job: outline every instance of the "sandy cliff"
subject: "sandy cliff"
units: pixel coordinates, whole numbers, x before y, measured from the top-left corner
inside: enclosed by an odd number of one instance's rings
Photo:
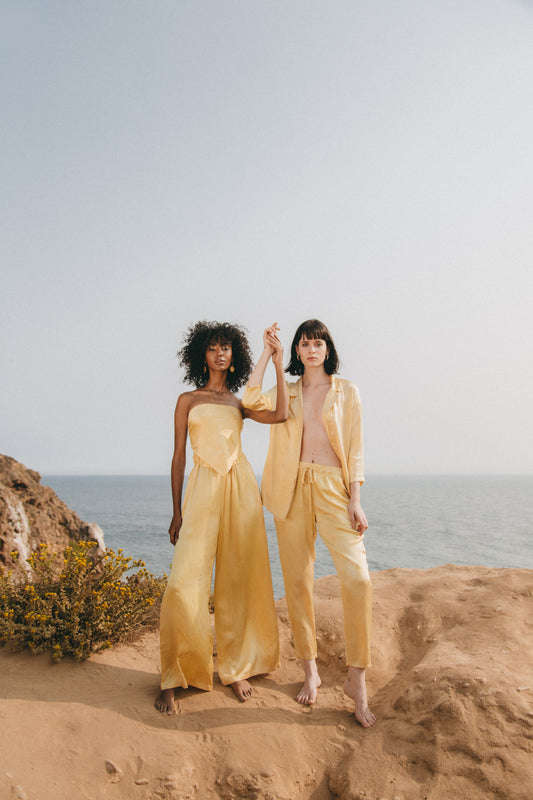
[[[40,474],[26,467],[9,456],[0,454],[0,563],[5,563],[12,551],[19,551],[19,565],[24,566],[26,558],[42,543],[47,544],[50,552],[61,552],[74,541],[83,540],[96,541],[100,549],[104,547],[103,532],[97,524],[85,522],[62,502],[50,487],[42,486]]]
[[[273,674],[253,681],[256,695],[247,704],[240,704],[229,689],[217,684],[212,694],[189,690],[180,694],[180,715],[171,718],[162,716],[151,706],[158,687],[158,638],[150,633],[136,646],[107,651],[80,665],[66,661],[53,666],[48,658],[0,651],[1,696],[0,707],[0,796],[44,800],[75,798],[131,800],[245,798],[272,800],[424,800],[447,800],[451,798],[529,800],[533,795],[533,648],[533,574],[529,570],[447,566],[428,570],[390,570],[374,574],[374,665],[367,675],[372,707],[379,719],[373,729],[363,730],[355,721],[341,688],[344,673],[340,599],[337,578],[323,578],[316,585],[320,669],[323,681],[317,705],[309,710],[294,703],[301,674],[292,650],[284,600],[278,603],[283,665]]]

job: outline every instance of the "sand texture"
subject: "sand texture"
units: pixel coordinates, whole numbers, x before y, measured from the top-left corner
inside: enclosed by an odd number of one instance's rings
[[[135,645],[104,652],[79,665],[68,660],[54,666],[49,657],[0,651],[0,799],[45,800],[116,798],[120,800],[263,798],[267,800],[423,800],[508,798],[514,800],[530,800],[533,796],[533,572],[529,570],[447,566],[426,570],[393,569],[373,574],[374,592],[373,666],[368,673],[370,705],[379,718],[373,729],[363,730],[355,720],[341,686],[345,675],[339,585],[333,576],[315,583],[320,670],[323,683],[316,706],[304,708],[294,702],[301,675],[292,647],[285,602],[278,601],[282,664],[274,674],[253,680],[255,695],[248,703],[240,704],[230,689],[216,683],[214,692],[179,691],[180,714],[165,718],[151,705],[158,690],[158,636],[150,633]]]

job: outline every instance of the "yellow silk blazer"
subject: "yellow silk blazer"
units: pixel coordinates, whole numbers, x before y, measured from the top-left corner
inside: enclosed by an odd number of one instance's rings
[[[262,479],[262,496],[264,505],[275,517],[286,519],[295,489],[300,456],[303,423],[302,378],[295,382],[287,382],[289,401],[289,413],[287,422],[271,425],[270,442]],[[332,376],[332,385],[326,396],[322,413],[323,423],[333,449],[340,461],[347,490],[353,481],[364,482],[364,469],[361,401],[357,387],[349,381]],[[242,401],[244,407],[255,410],[269,410],[275,407],[276,387],[263,394],[260,386],[246,386]]]

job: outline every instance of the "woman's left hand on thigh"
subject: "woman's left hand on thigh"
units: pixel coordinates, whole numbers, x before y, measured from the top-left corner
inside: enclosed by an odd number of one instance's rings
[[[355,500],[350,500],[348,511],[351,525],[354,531],[361,535],[367,530],[368,526],[366,516],[360,502]]]

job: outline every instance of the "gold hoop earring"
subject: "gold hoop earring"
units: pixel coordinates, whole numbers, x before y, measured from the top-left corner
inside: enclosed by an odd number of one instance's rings
[[[233,364],[231,364],[229,370],[232,374],[233,373],[235,372],[235,368]]]
[[[205,375],[207,371],[207,366],[206,362],[204,362],[204,366],[203,371]]]

